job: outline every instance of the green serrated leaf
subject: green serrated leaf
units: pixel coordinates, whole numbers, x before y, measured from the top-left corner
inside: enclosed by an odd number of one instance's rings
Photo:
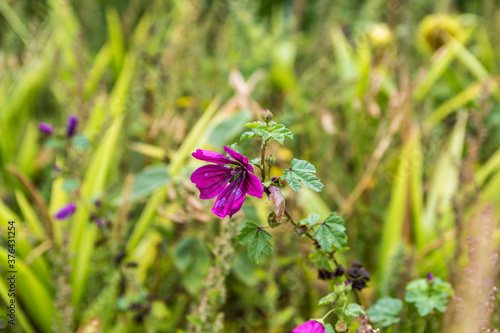
[[[355,303],[349,303],[347,307],[344,313],[344,314],[348,316],[357,317],[361,315],[361,314],[365,314],[365,312],[360,305],[359,305]]]
[[[374,323],[377,323],[383,327],[387,327],[400,321],[398,316],[403,304],[401,300],[387,297],[379,300],[367,311],[370,321]]]
[[[248,131],[250,132],[245,132],[241,135],[239,140],[242,141],[247,139],[256,138],[254,137],[259,137],[261,136],[258,132]]]
[[[336,266],[332,260],[327,256],[326,256],[322,253],[319,251],[315,251],[317,252],[314,252],[309,255],[309,259],[315,264],[318,266],[318,269],[323,269],[323,268],[329,271],[334,271],[336,267]]]
[[[270,255],[274,252],[273,251],[270,241],[272,237],[268,232],[264,230],[252,221],[246,221],[245,226],[241,230],[237,237],[238,241],[242,244],[248,246],[248,255],[250,260],[254,263],[258,263],[259,259],[263,254]]]
[[[249,128],[261,128],[266,126],[266,124],[262,122],[258,121],[254,122],[246,123],[244,126],[244,127]]]
[[[419,279],[412,281],[407,285],[406,289],[405,302],[414,303],[421,317],[428,315],[434,310],[441,312],[445,312],[447,308],[447,301],[448,297],[453,295],[453,290],[450,284],[437,278],[431,283],[425,279]]]
[[[290,169],[284,170],[283,174],[280,179],[287,181],[289,185],[294,191],[298,192],[302,187],[301,183],[308,188],[317,192],[319,192],[323,189],[324,185],[321,183],[319,178],[315,175],[316,169],[310,162],[303,160],[293,159],[291,165]]]
[[[315,225],[320,218],[320,215],[315,213],[311,213],[307,218],[300,221],[299,224],[302,225],[306,225],[310,228]]]
[[[336,293],[333,292],[320,299],[318,303],[318,306],[331,304],[337,300],[338,296]]]
[[[324,223],[320,224],[316,229],[313,234],[313,238],[317,241],[323,251],[328,252],[332,251],[333,247],[337,250],[342,250],[347,243],[347,236],[345,232],[346,229],[344,225],[345,223],[341,217],[336,215],[336,213],[331,213],[327,218]]]
[[[239,149],[237,143],[233,143],[233,144],[226,146],[229,148],[239,153]]]
[[[267,141],[272,138],[283,145],[285,138],[293,139],[293,135],[291,131],[282,124],[278,124],[272,121],[268,124],[259,121],[245,124],[245,127],[251,128],[251,131],[243,133],[240,138],[240,141],[247,139],[258,137],[262,137],[263,141]]]
[[[271,135],[275,140],[281,144],[283,144],[285,139],[286,138],[293,139],[293,135],[291,131],[283,125],[281,124],[275,124],[270,127],[269,131]]]

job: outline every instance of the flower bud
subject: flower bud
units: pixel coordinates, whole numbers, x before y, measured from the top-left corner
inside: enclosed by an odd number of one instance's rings
[[[74,203],[70,203],[60,208],[62,209],[58,210],[54,216],[55,219],[59,220],[63,220],[71,216],[76,210],[76,206]]]
[[[66,135],[67,137],[71,137],[75,135],[78,124],[78,120],[77,116],[73,115],[70,115],[67,120]]]
[[[53,133],[53,129],[51,125],[45,123],[39,122],[38,125],[38,129],[43,132],[43,133],[47,135],[51,135]]]
[[[261,116],[262,120],[267,123],[271,121],[273,117],[273,114],[267,108],[262,112]]]
[[[434,275],[430,272],[427,274],[427,279],[429,282],[433,282],[435,279]]]
[[[271,166],[275,165],[277,161],[275,156],[271,154],[265,158],[266,163],[270,166]]]
[[[95,222],[96,222],[96,225],[100,227],[103,226],[104,222],[105,221],[101,218],[97,218]]]
[[[339,332],[347,332],[348,328],[348,326],[346,322],[340,320],[340,321],[337,322],[335,326],[335,330]]]
[[[302,235],[306,233],[308,228],[306,225],[301,225],[296,228],[296,231],[298,235]]]

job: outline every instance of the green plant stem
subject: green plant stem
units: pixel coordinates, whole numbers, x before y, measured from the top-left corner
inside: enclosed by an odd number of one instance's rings
[[[326,313],[322,318],[311,318],[311,320],[315,320],[315,321],[319,322],[324,325],[324,321],[328,315],[332,314],[331,313],[336,311],[336,309],[332,309]]]
[[[262,182],[265,182],[265,152],[267,145],[267,141],[263,140],[261,148],[261,174]]]

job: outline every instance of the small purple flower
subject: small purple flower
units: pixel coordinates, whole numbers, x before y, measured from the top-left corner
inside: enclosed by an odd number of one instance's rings
[[[322,324],[314,320],[311,320],[295,328],[291,333],[325,333],[325,331]]]
[[[104,222],[102,218],[97,218],[95,222],[96,222],[96,225],[100,227],[103,226]]]
[[[47,123],[39,122],[38,125],[38,129],[44,133],[48,135],[51,135],[53,132],[53,127]]]
[[[78,120],[77,116],[73,115],[70,115],[67,120],[66,135],[68,137],[73,137],[76,132],[76,131],[78,124]]]
[[[63,220],[71,216],[76,210],[76,206],[74,203],[70,203],[60,208],[62,209],[58,210],[54,216],[55,219],[59,220]]]
[[[191,155],[197,159],[216,164],[214,165],[206,165],[199,168],[192,174],[190,179],[200,191],[200,199],[211,199],[217,196],[212,212],[221,218],[229,215],[230,218],[240,210],[247,194],[262,199],[263,189],[262,185],[257,176],[253,174],[253,167],[249,163],[247,157],[244,156],[224,145],[224,150],[229,154],[230,158],[218,153],[206,150],[199,149]],[[229,165],[233,167],[227,167],[223,165]],[[232,178],[234,177],[233,181],[229,183]]]
[[[102,205],[102,201],[99,199],[98,199],[94,201],[94,205],[97,207],[101,207]]]
[[[434,276],[430,271],[427,275],[427,280],[430,281],[434,281],[435,277]]]

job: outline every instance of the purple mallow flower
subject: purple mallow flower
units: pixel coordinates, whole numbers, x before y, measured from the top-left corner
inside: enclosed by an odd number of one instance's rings
[[[217,196],[212,212],[221,218],[229,215],[230,218],[240,210],[247,194],[262,199],[263,189],[262,185],[257,176],[253,174],[253,167],[248,162],[248,158],[229,148],[224,146],[225,153],[229,154],[230,158],[218,153],[206,150],[198,150],[191,155],[197,159],[216,164],[214,165],[206,165],[199,168],[192,174],[190,179],[200,191],[200,199],[211,199]],[[227,167],[223,165],[229,165],[232,167]],[[232,178],[233,182],[229,183]]]
[[[314,320],[311,320],[295,328],[291,333],[325,333],[325,331],[322,324]]]
[[[48,135],[51,135],[53,132],[53,127],[47,123],[39,122],[38,125],[38,129]]]
[[[77,116],[73,115],[70,115],[67,120],[66,135],[68,137],[73,137],[76,132],[76,131],[78,124],[78,120]]]
[[[59,220],[63,220],[71,216],[76,210],[76,206],[74,203],[70,203],[60,208],[62,209],[58,210],[54,216],[55,219]]]

